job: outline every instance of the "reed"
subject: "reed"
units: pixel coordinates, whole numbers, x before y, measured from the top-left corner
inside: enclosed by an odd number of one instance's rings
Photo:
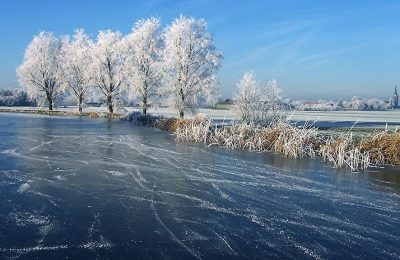
[[[336,138],[331,136],[324,140],[323,144],[320,146],[319,153],[322,158],[333,163],[335,167],[339,168],[347,166],[353,171],[366,170],[371,164],[369,153],[370,152],[366,150],[362,150],[360,145],[353,136],[352,131],[347,134],[341,135]]]
[[[370,138],[363,140],[360,145],[360,151],[368,151],[370,155],[370,159],[372,163],[377,165],[382,164],[400,165],[400,133],[398,129],[394,130],[388,130],[386,129],[377,133]]]
[[[275,152],[291,158],[311,157],[309,158],[321,157],[323,160],[331,162],[336,168],[348,167],[353,171],[362,171],[367,169],[372,166],[387,164],[400,165],[400,134],[397,130],[391,132],[386,130],[365,138],[355,138],[352,129],[347,133],[336,136],[327,134],[323,134],[315,127],[311,124],[301,127],[296,126],[283,119],[277,120],[265,126],[243,123],[237,123],[227,126],[216,126],[210,118],[196,118],[191,120],[180,120],[172,121],[173,129],[178,140],[201,142],[207,144],[208,146],[215,145],[232,149],[241,149],[264,152],[266,151]]]
[[[349,167],[352,171],[363,171],[372,166],[383,165],[400,165],[400,134],[398,130],[390,131],[386,129],[364,137],[355,136],[352,128],[347,132],[338,135],[334,132],[329,134],[322,132],[311,123],[300,127],[292,124],[282,117],[276,118],[266,125],[261,125],[252,123],[236,122],[230,125],[216,125],[211,118],[204,115],[197,116],[192,119],[180,119],[159,117],[141,116],[133,116],[134,120],[142,125],[150,126],[174,133],[178,141],[185,141],[200,142],[210,146],[214,145],[231,149],[241,149],[262,152],[275,152],[291,158],[299,158],[306,157],[313,158],[320,157],[325,161],[332,163],[335,168]]]

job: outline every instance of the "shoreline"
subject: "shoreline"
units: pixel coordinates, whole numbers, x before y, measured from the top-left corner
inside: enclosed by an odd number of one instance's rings
[[[155,128],[173,133],[177,140],[203,143],[209,146],[215,145],[223,148],[276,153],[286,157],[295,158],[319,158],[334,164],[334,168],[349,168],[354,172],[367,170],[372,167],[399,167],[400,159],[396,151],[387,151],[385,144],[398,148],[400,133],[396,130],[368,128],[347,128],[339,127],[319,128],[314,126],[308,127],[300,127],[288,121],[281,121],[273,125],[265,126],[247,125],[235,123],[224,125],[218,125],[214,120],[207,116],[200,118],[182,119],[151,115],[144,116],[139,112],[113,113],[94,111],[86,111],[81,113],[69,110],[58,110],[30,109],[22,108],[0,108],[0,113],[14,113],[33,114],[49,116],[63,116],[118,119],[124,121],[133,122],[137,125]],[[234,139],[227,143],[226,139]],[[391,145],[388,140],[395,143]],[[387,142],[382,146],[381,142]],[[243,137],[243,133],[248,136]]]
[[[105,118],[119,118],[124,115],[117,113],[109,113],[92,111],[84,112],[80,113],[76,111],[51,110],[37,109],[16,109],[12,108],[8,109],[0,108],[0,113],[16,113],[33,114],[37,114],[51,116],[65,116],[86,117],[90,117],[94,118],[98,117]]]

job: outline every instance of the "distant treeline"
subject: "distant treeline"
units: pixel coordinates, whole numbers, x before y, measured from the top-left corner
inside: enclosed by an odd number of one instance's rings
[[[319,99],[321,100],[311,102],[307,101],[290,101],[290,106],[294,109],[308,111],[338,111],[342,110],[365,111],[382,111],[392,109],[392,106],[389,101],[382,100],[375,98],[368,99],[355,96],[350,101],[344,100],[340,100],[336,101]]]
[[[17,89],[0,89],[0,106],[36,106],[36,101],[30,98],[25,90]]]

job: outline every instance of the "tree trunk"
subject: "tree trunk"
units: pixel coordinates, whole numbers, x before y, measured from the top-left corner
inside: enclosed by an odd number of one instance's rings
[[[111,95],[107,97],[107,101],[109,113],[113,113],[113,106],[112,101],[112,97]]]
[[[50,111],[53,110],[53,102],[52,98],[48,96],[47,100],[48,98],[48,108]]]
[[[52,96],[48,93],[46,91],[46,95],[48,103],[48,108],[50,111],[53,110],[53,101]]]
[[[82,109],[83,111],[82,106],[83,98],[81,94],[78,99],[78,109],[79,113],[82,113]]]
[[[182,88],[180,88],[180,92],[182,103],[182,107],[179,112],[180,112],[180,118],[184,118],[184,112],[185,100],[185,96]]]
[[[148,106],[147,101],[147,97],[143,97],[143,108],[142,106],[143,115],[146,116],[147,114],[147,108]]]

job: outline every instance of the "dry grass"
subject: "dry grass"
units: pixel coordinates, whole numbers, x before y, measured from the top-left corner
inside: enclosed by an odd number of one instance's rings
[[[264,126],[254,124],[236,123],[230,125],[218,126],[209,118],[203,115],[192,119],[182,119],[138,116],[134,119],[141,124],[158,128],[165,131],[173,132],[178,140],[185,141],[201,142],[209,146],[214,145],[231,149],[242,149],[263,152],[275,152],[293,158],[309,157],[311,158],[320,157],[324,160],[331,162],[336,168],[348,167],[353,171],[363,171],[371,166],[388,164],[395,165],[400,165],[400,132],[385,130],[362,138],[353,136],[353,129],[339,135],[323,133],[311,124],[300,127],[294,125],[281,118],[273,121],[268,125]]]
[[[362,141],[360,145],[360,150],[365,152],[369,152],[371,162],[374,164],[383,164],[400,165],[400,132],[397,130],[391,131],[385,130],[376,134],[371,138]]]
[[[233,149],[242,149],[258,151],[272,151],[283,154],[287,156],[296,158],[301,157],[316,157],[315,147],[317,136],[317,131],[314,127],[304,128],[298,128],[286,122],[281,121],[264,127],[246,123],[218,127],[214,126],[210,118],[189,120],[177,127],[175,132],[178,140],[183,140],[201,142],[211,145],[216,145]]]
[[[180,128],[187,124],[190,124],[192,120],[186,119],[166,118],[168,119],[164,119],[158,120],[156,121],[153,126],[162,130],[172,132],[176,132],[178,128]]]
[[[353,137],[353,135],[350,131],[348,134],[339,136],[340,137],[335,138],[331,136],[327,138],[321,146],[320,145],[319,153],[322,158],[333,163],[335,167],[340,168],[346,166],[350,167],[352,171],[366,170],[371,164],[369,153],[368,151],[362,151],[360,146]]]
[[[322,134],[316,128],[311,125],[299,128],[283,120],[276,121],[267,126],[261,126],[243,123],[226,126],[215,126],[210,118],[196,118],[191,120],[170,119],[165,122],[169,131],[174,131],[178,140],[182,140],[200,142],[210,145],[216,145],[232,149],[243,149],[257,151],[272,151],[292,158],[311,157],[309,158],[321,157],[325,160],[331,162],[336,168],[348,167],[353,171],[360,171],[365,170],[371,166],[387,164],[396,165],[400,165],[400,132],[396,131],[383,131],[372,136],[361,139],[355,138],[351,130],[349,132],[336,137],[332,135]]]
[[[96,112],[90,112],[89,115],[89,117],[95,118],[99,117],[99,114]]]

